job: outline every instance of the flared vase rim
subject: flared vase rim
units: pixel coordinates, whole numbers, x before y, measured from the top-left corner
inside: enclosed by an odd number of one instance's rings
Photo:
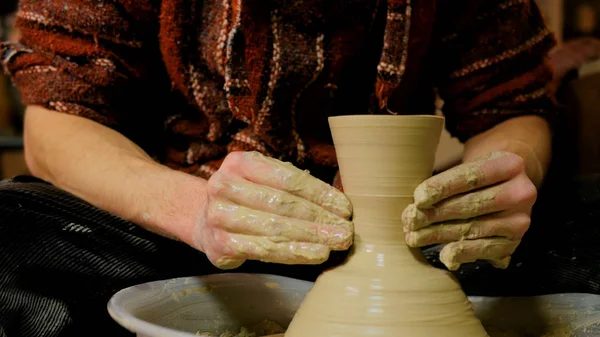
[[[399,119],[408,120],[408,119],[415,120],[424,119],[441,120],[445,120],[444,116],[435,115],[427,114],[403,115],[388,115],[366,114],[358,114],[354,115],[345,115],[331,116],[327,118],[330,120],[357,119],[368,119],[391,120],[401,120]]]
[[[418,126],[442,126],[445,120],[445,117],[437,115],[373,115],[363,114],[361,115],[352,115],[332,116],[328,118],[330,126],[335,127],[385,126],[399,127],[411,125]]]

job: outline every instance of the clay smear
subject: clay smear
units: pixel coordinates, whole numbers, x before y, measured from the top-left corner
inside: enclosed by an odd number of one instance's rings
[[[248,327],[241,327],[240,331],[236,332],[226,331],[218,335],[218,337],[282,337],[285,329],[279,324],[271,320],[265,319],[263,321]],[[200,332],[200,331],[196,333],[196,336],[207,337],[215,337],[217,336],[209,332]]]
[[[474,314],[470,303],[452,275],[429,265],[418,249],[411,249],[406,245],[402,225],[402,211],[413,201],[413,194],[417,186],[432,175],[436,149],[443,124],[443,118],[432,116],[346,116],[329,118],[345,192],[352,202],[354,212],[355,242],[348,260],[343,264],[322,274],[306,297],[286,333],[285,337],[369,337],[429,337],[433,336],[456,337],[488,337],[486,331]]]

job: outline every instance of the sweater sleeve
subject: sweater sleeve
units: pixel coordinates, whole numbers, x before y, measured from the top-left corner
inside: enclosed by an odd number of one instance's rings
[[[509,118],[526,115],[539,115],[551,122],[557,108],[549,89],[552,78],[552,71],[547,60],[548,53],[555,45],[554,35],[549,31],[539,9],[533,0],[481,0],[453,1],[440,1],[438,20],[434,35],[432,68],[434,72],[440,97],[444,100],[444,112],[449,132],[462,141],[480,133]]]
[[[50,0],[46,1],[22,0],[17,15],[17,27],[22,35],[19,43],[2,43],[1,60],[5,71],[10,75],[19,91],[24,104],[42,106],[55,111],[82,116],[118,130],[123,128],[134,116],[135,104],[131,102],[140,98],[148,79],[148,70],[159,57],[158,48],[154,46],[158,28],[157,9],[147,0],[126,1],[90,0]]]

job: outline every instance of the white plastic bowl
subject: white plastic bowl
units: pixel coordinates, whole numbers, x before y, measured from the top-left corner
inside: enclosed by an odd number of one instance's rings
[[[251,326],[268,318],[286,328],[313,283],[279,276],[258,274],[218,274],[209,276],[182,278],[145,283],[121,290],[113,296],[108,304],[108,312],[120,325],[141,337],[195,337],[197,332],[211,332],[217,336],[224,331],[238,332],[242,326]],[[476,314],[490,330],[491,337],[585,337],[600,336],[600,296],[585,294],[560,294],[535,297],[513,298],[495,298],[471,297]]]

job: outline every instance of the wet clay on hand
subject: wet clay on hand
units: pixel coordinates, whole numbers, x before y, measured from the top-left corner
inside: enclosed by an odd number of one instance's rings
[[[470,303],[456,280],[449,272],[434,268],[426,261],[419,250],[408,247],[405,242],[402,221],[402,212],[413,200],[413,192],[420,183],[432,175],[436,149],[443,124],[443,118],[434,116],[362,116],[330,117],[330,124],[345,192],[352,202],[354,211],[355,238],[354,245],[346,262],[340,266],[325,272],[320,276],[300,307],[284,337],[339,337],[377,336],[390,337],[488,337],[480,321],[475,316]]]
[[[417,187],[414,194],[415,202],[407,207],[403,214],[403,221],[406,241],[409,246],[414,247],[443,244],[444,246],[440,253],[440,260],[451,270],[458,270],[461,264],[484,260],[499,268],[508,268],[512,255],[529,227],[531,210],[537,195],[536,187],[527,175],[523,158],[512,152],[490,152],[471,161],[463,163],[426,180]]]
[[[195,246],[204,253],[215,266],[222,269],[235,269],[248,260],[258,260],[264,262],[284,264],[319,264],[325,262],[332,250],[346,250],[351,246],[353,237],[353,224],[348,220],[352,214],[351,203],[343,193],[291,164],[267,157],[257,152],[233,152],[228,155],[219,169],[208,181],[206,187],[206,195],[199,214],[194,235]]]

